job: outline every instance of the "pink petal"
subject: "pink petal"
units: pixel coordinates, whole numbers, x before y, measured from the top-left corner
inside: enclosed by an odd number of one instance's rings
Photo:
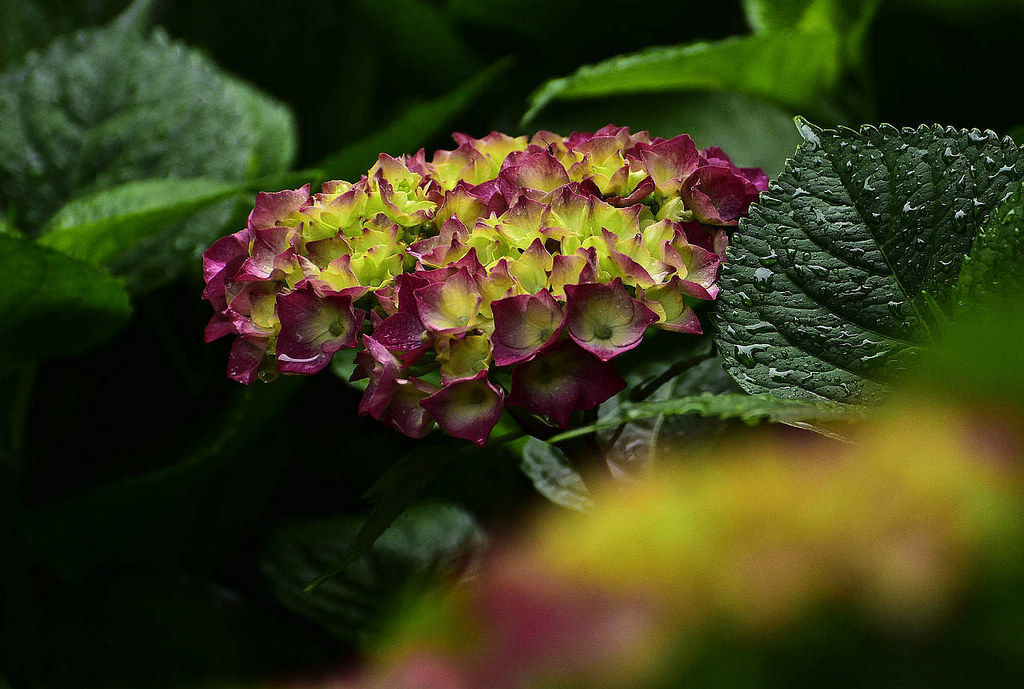
[[[625,388],[626,384],[616,372],[612,364],[604,362],[567,339],[531,360],[520,364],[513,370],[511,391],[506,404],[522,406],[530,412],[550,418],[562,428],[568,428],[571,414],[575,411],[593,408]]]
[[[276,192],[261,192],[257,194],[254,207],[249,216],[247,225],[249,229],[260,229],[273,227],[279,222],[304,206],[310,199],[310,185],[306,184],[299,189]]]
[[[560,336],[564,328],[564,317],[562,308],[547,290],[542,290],[535,295],[518,295],[494,301],[491,305],[494,321],[494,332],[491,339],[494,350],[494,363],[499,366],[514,364],[527,360],[543,349],[552,345]]]
[[[338,294],[317,295],[312,286],[304,283],[292,291],[277,296],[277,308],[282,327],[277,342],[277,367],[280,372],[308,374],[316,373],[328,365],[334,353],[343,348],[356,347],[358,331],[363,319],[363,311],[353,311],[351,296]]]
[[[439,426],[452,436],[469,440],[481,446],[485,444],[492,428],[497,422],[502,412],[504,393],[487,379],[486,369],[473,377],[452,382],[419,403],[437,420]]]
[[[616,278],[611,284],[591,283],[566,286],[567,304],[567,327],[570,337],[582,347],[605,362],[639,345],[646,328],[658,320],[657,314],[627,293],[620,278]]]
[[[699,221],[706,224],[723,226],[736,225],[739,217],[746,215],[750,204],[757,200],[759,192],[755,185],[742,176],[725,167],[707,166],[698,169],[685,181],[680,189],[680,195],[687,207]]]

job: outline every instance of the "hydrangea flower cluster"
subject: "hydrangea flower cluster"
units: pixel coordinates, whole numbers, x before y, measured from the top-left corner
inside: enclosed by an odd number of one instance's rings
[[[437,424],[451,435],[484,444],[505,405],[515,405],[567,428],[572,412],[593,408],[626,386],[610,361],[639,344],[648,326],[687,334],[702,332],[692,305],[715,298],[717,269],[729,239],[725,227],[734,226],[769,181],[760,169],[737,168],[718,147],[698,150],[688,134],[664,139],[609,125],[594,133],[575,133],[565,138],[546,131],[514,138],[496,132],[478,140],[456,133],[457,148],[394,158],[385,153],[359,182],[331,181],[311,196],[310,187],[258,195],[245,229],[215,242],[204,254],[205,297],[216,311],[205,332],[207,342],[234,333],[227,375],[246,384],[281,373],[312,374],[326,367],[339,349],[359,347],[355,379],[369,379],[359,410],[411,437],[423,437]]]

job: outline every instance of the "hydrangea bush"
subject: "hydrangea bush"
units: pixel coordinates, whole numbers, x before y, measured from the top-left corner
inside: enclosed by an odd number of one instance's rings
[[[638,345],[649,327],[694,335],[702,331],[694,306],[715,298],[717,271],[729,239],[727,233],[769,183],[761,169],[738,168],[717,146],[699,150],[688,134],[665,139],[609,125],[596,132],[512,137],[495,132],[479,140],[456,133],[457,148],[394,158],[385,153],[359,182],[329,181],[311,196],[310,187],[258,195],[245,229],[216,241],[204,254],[205,297],[216,311],[204,333],[207,341],[234,334],[227,375],[246,384],[285,374],[313,374],[325,368],[338,350],[357,347],[355,379],[368,379],[359,410],[411,437],[424,437],[436,423],[449,434],[483,445],[506,405],[514,405],[566,428],[574,411],[592,409],[625,387],[611,360]]]

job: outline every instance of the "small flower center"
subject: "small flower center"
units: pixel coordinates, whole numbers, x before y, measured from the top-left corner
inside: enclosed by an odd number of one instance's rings
[[[595,325],[594,330],[594,334],[597,339],[604,340],[609,339],[612,335],[612,331],[611,327],[606,324],[601,324]]]
[[[332,336],[336,337],[340,336],[345,333],[346,329],[346,325],[340,320],[335,320],[330,323],[328,330]]]

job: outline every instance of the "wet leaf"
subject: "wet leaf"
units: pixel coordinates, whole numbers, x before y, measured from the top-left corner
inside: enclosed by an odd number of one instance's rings
[[[984,304],[989,304],[995,299],[1017,299],[1024,294],[1024,186],[1019,185],[1007,201],[1001,205],[979,232],[969,255],[964,260],[956,287],[955,296],[957,310],[965,314],[969,314]]]
[[[572,429],[551,438],[551,442],[559,442],[604,429],[613,428],[622,423],[646,418],[693,414],[708,417],[727,419],[735,418],[753,426],[761,422],[781,423],[808,427],[827,422],[838,422],[845,423],[863,418],[863,414],[858,408],[830,401],[795,400],[785,399],[768,394],[756,395],[745,395],[741,393],[704,393],[697,395],[633,403],[623,403],[613,412],[603,417],[593,424]]]
[[[203,177],[230,182],[277,172],[290,164],[295,152],[295,129],[290,112],[283,106],[223,72],[201,53],[171,40],[160,29],[148,34],[123,28],[118,20],[104,28],[83,30],[58,39],[41,52],[31,54],[22,64],[0,75],[0,197],[0,206],[14,211],[20,227],[31,236],[37,235],[48,218],[71,200],[139,179]],[[169,280],[221,233],[234,208],[230,202],[204,210],[183,225],[175,224],[136,244],[112,270],[127,277],[132,290],[145,289]]]
[[[963,257],[991,213],[1019,185],[1024,169],[1016,144],[993,133],[937,127],[898,130],[892,127],[824,130],[799,119],[798,124],[805,140],[782,174],[741,222],[722,270],[716,315],[717,341],[728,371],[749,394],[770,392],[786,398],[867,401],[884,395],[894,375],[904,369],[934,338],[934,325],[924,292],[949,314],[952,289]]]

